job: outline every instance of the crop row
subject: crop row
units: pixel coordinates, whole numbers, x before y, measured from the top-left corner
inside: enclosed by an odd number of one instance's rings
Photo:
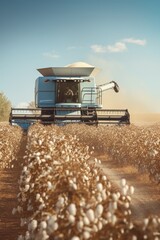
[[[0,168],[10,168],[14,166],[14,160],[16,160],[22,136],[22,131],[20,127],[16,126],[12,127],[8,125],[0,125]]]
[[[119,164],[122,165],[130,164],[133,165],[141,171],[149,174],[150,178],[156,182],[156,183],[160,183],[160,125],[156,124],[151,126],[145,127],[140,127],[132,125],[130,126],[99,126],[98,128],[84,125],[79,125],[78,130],[76,125],[73,125],[64,127],[64,132],[68,132],[68,134],[76,134],[79,139],[85,144],[91,147],[90,148],[94,147],[95,151],[101,154],[106,154],[109,156]]]
[[[40,240],[53,239],[57,240],[64,239],[76,240],[91,239],[107,239],[111,240],[118,239],[129,239],[133,240],[144,239],[150,239],[159,240],[160,219],[157,217],[151,217],[146,219],[137,226],[131,219],[131,208],[130,210],[131,196],[134,191],[133,187],[128,185],[123,178],[121,182],[121,193],[114,190],[108,179],[96,165],[90,162],[90,152],[88,144],[83,145],[75,134],[69,134],[69,125],[67,130],[53,126],[49,126],[45,127],[37,123],[29,129],[23,168],[19,182],[20,191],[18,195],[18,206],[13,209],[13,214],[18,214],[21,219],[21,226],[25,231],[24,235],[20,235],[18,240]],[[83,130],[77,126],[78,131]]]

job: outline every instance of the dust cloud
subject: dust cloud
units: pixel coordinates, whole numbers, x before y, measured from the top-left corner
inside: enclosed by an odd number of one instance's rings
[[[122,90],[121,92],[117,93],[111,90],[104,93],[103,94],[103,98],[102,102],[103,108],[108,109],[128,109],[129,112],[131,117],[131,123],[137,124],[140,125],[152,124],[156,123],[160,123],[160,113],[155,113],[151,107],[146,103],[149,102],[144,99],[148,96],[142,95],[144,96],[140,97],[137,95],[133,96],[132,93],[130,95]]]
[[[96,77],[97,86],[98,85],[111,81],[115,79],[116,75],[124,76],[124,82],[116,80],[120,88],[120,92],[116,93],[112,90],[110,90],[103,92],[102,101],[103,108],[108,109],[128,109],[131,117],[131,123],[141,124],[145,124],[160,123],[160,113],[157,113],[156,104],[153,104],[153,96],[150,96],[150,92],[145,91],[145,89],[141,90],[139,86],[137,89],[135,85],[140,86],[137,79],[129,78],[133,80],[129,84],[125,77],[129,74],[124,67],[120,62],[112,61],[106,61],[105,59],[92,56],[87,60],[92,64],[100,69],[100,71]]]

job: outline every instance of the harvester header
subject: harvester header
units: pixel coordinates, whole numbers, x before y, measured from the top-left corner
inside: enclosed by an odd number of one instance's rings
[[[23,109],[11,108],[10,123],[19,125],[26,129],[32,124],[38,121],[42,122],[44,124],[59,124],[61,125],[69,123],[83,123],[92,125],[103,124],[130,124],[130,117],[127,109],[102,109],[102,93],[107,90],[112,89],[116,92],[119,92],[119,85],[114,81],[100,85],[96,85],[95,77],[99,69],[95,68],[95,67],[85,63],[75,63],[64,67],[56,67],[42,68],[37,70],[43,75],[37,78],[35,82],[35,106],[37,107],[32,109],[28,108]]]

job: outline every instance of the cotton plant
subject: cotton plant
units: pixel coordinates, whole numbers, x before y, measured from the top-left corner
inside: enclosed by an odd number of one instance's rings
[[[26,229],[26,233],[19,236],[19,240],[24,239],[34,239],[38,240],[53,239],[98,239],[105,237],[111,240],[126,237],[129,239],[138,239],[138,232],[137,227],[131,220],[131,211],[130,207],[131,201],[131,196],[134,192],[134,187],[128,186],[126,180],[122,178],[121,185],[121,189],[117,192],[112,189],[112,185],[108,179],[103,173],[101,169],[95,164],[98,159],[93,162],[89,161],[91,145],[90,146],[82,144],[79,137],[74,133],[69,133],[69,125],[67,130],[53,126],[44,126],[37,124],[29,128],[26,154],[24,158],[24,164],[19,182],[20,190],[18,196],[18,206],[13,211],[14,215],[16,212],[21,218],[21,226]],[[149,225],[147,223],[145,230],[146,234],[150,234]],[[159,226],[159,220],[155,219],[155,226]]]
[[[23,134],[23,132],[21,128],[17,126],[4,125],[0,125],[0,168],[14,168],[15,162],[16,164],[17,156],[20,146],[20,144]]]

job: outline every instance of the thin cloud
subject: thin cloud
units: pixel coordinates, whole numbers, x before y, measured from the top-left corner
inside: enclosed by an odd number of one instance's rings
[[[106,52],[114,53],[123,52],[127,50],[127,44],[135,44],[141,46],[145,46],[147,42],[144,38],[142,41],[142,39],[126,38],[122,40],[118,42],[117,42],[113,45],[109,45],[105,46],[96,44],[91,46],[91,50],[92,48],[93,52],[98,53],[108,53]]]
[[[122,52],[126,50],[127,50],[126,44],[122,42],[118,42],[116,43],[114,44],[116,45],[109,45],[107,48],[109,52]]]
[[[91,48],[94,52],[99,53],[114,52],[122,52],[126,50],[127,50],[126,44],[122,42],[117,42],[113,45],[104,46],[100,45],[92,45]]]
[[[108,48],[101,45],[95,45],[97,44],[93,45],[92,44],[91,48],[94,52],[99,53],[104,53],[108,51],[107,49]]]
[[[44,55],[42,56],[49,58],[59,58],[60,56],[54,52],[46,52],[42,54]]]
[[[131,38],[127,38],[122,40],[124,41],[122,42],[134,44],[142,46],[146,45],[147,41],[144,39],[145,40]]]

